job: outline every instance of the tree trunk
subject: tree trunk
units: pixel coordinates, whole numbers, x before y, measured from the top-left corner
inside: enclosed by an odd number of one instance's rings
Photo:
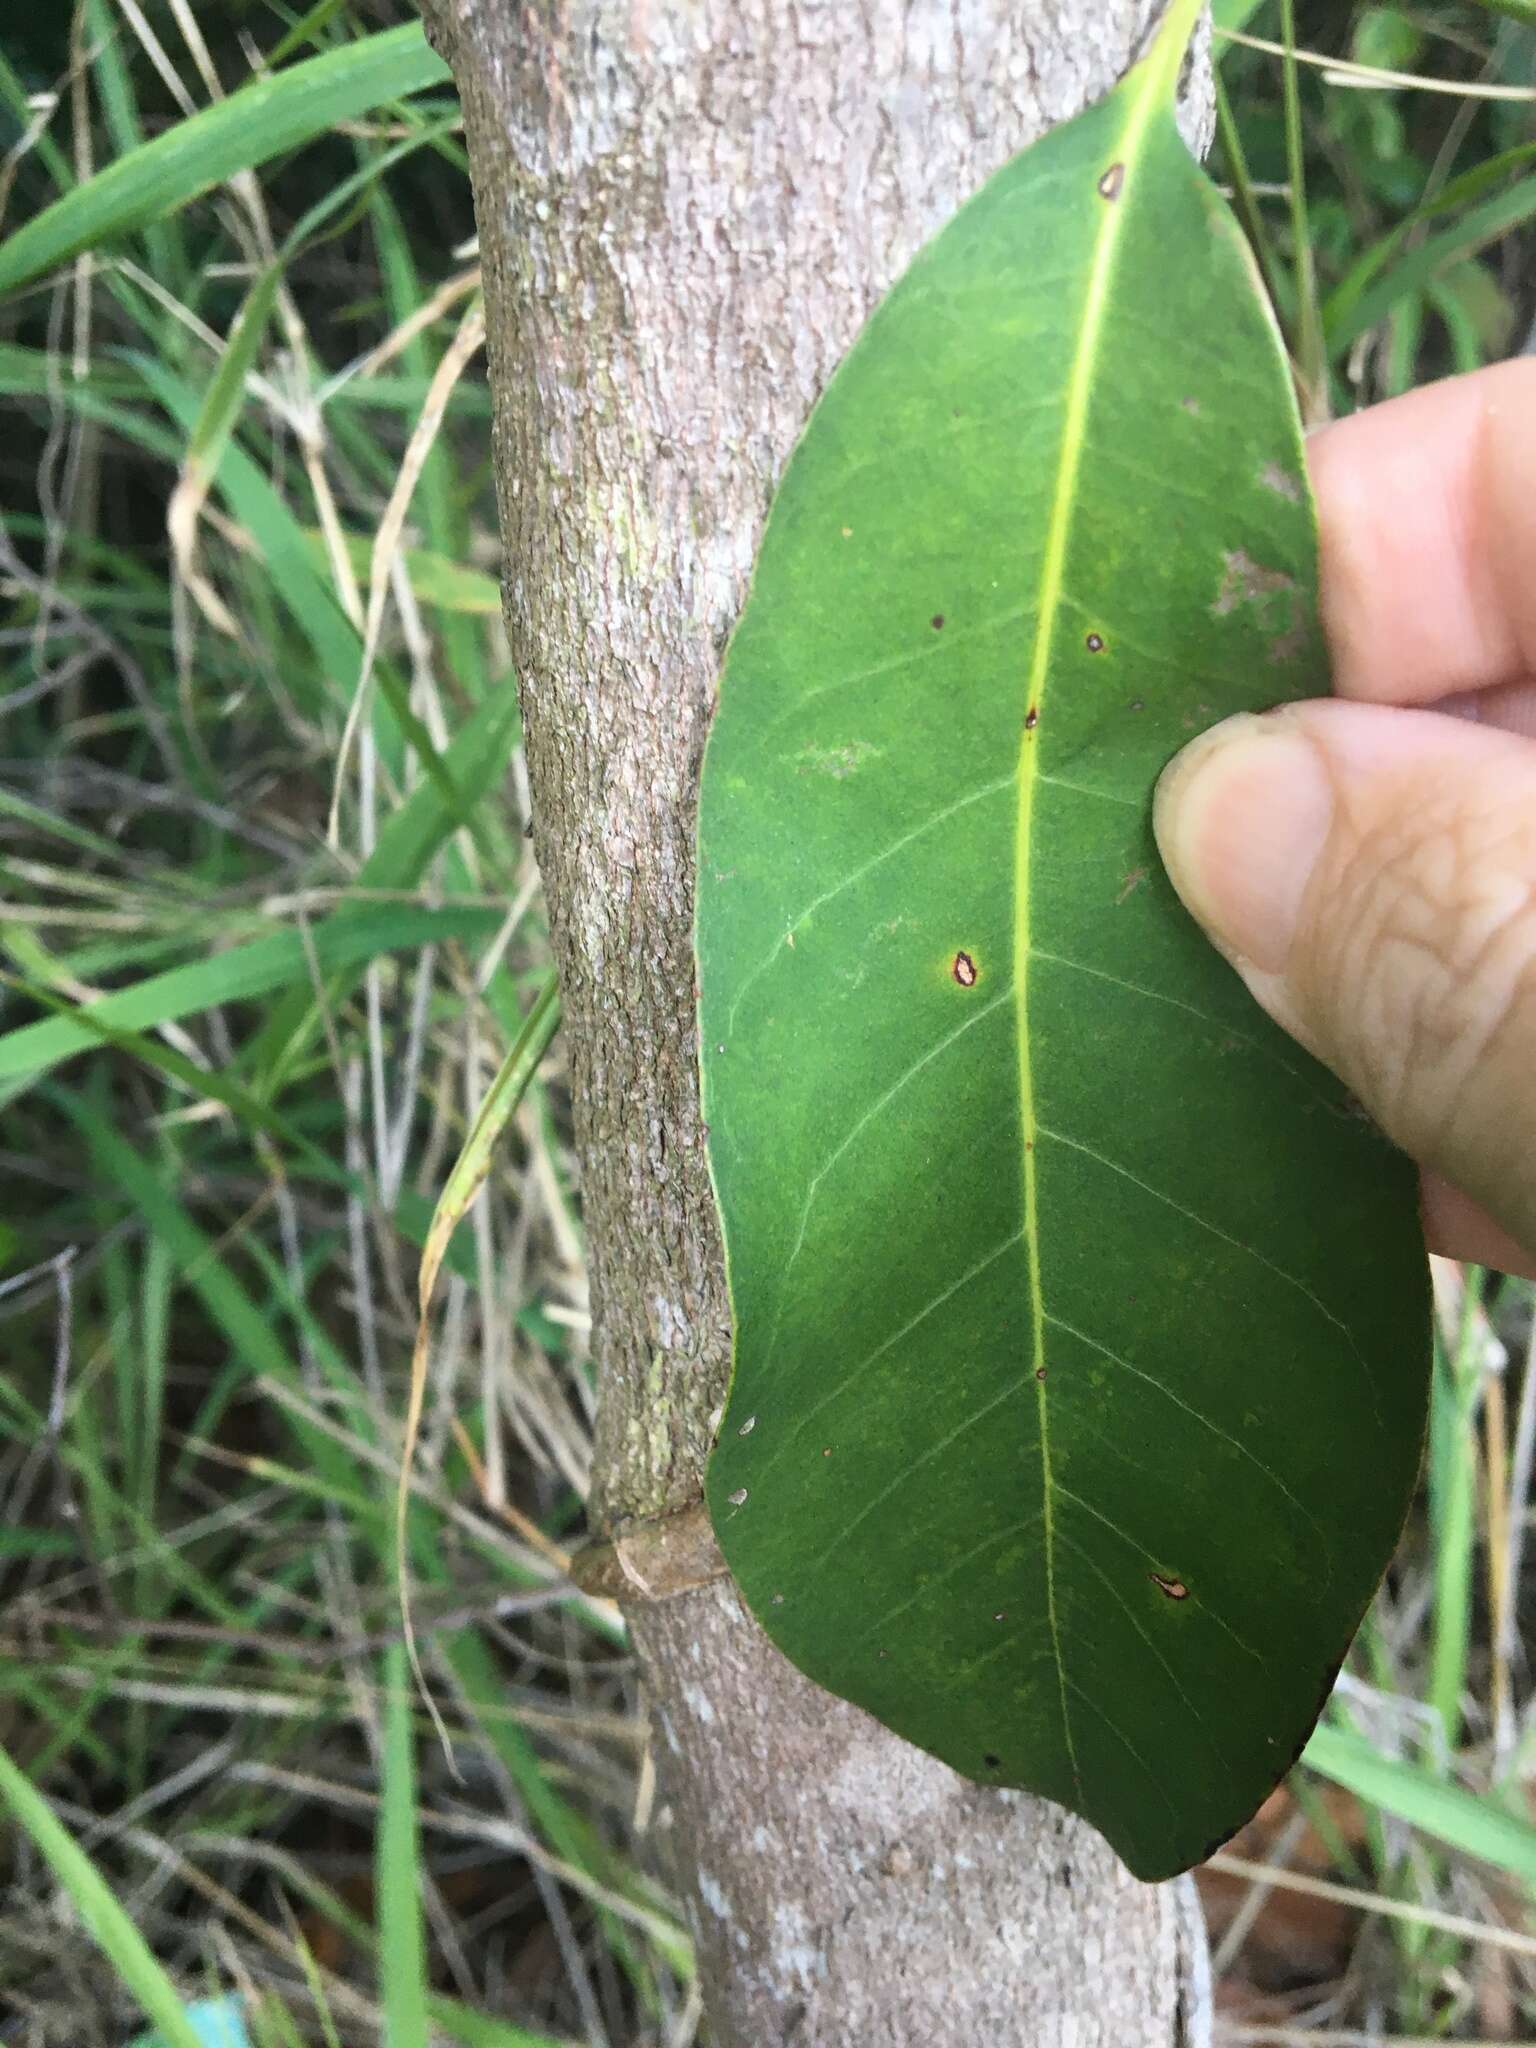
[[[723,648],[741,604],[772,488],[818,394],[876,301],[926,239],[1009,154],[1107,89],[1145,39],[1159,0],[426,0],[430,23],[462,90],[485,268],[510,631],[521,677],[537,841],[563,988],[602,1380],[597,1514],[632,1537],[617,1556],[652,1705],[666,1820],[693,1904],[713,2039],[722,2048],[906,2047],[1183,2048],[1206,2034],[1202,1939],[1189,1888],[1136,1885],[1091,1831],[1043,1802],[973,1787],[798,1676],[760,1634],[719,1572],[698,1505],[701,1473],[729,1370],[729,1314],[697,1107],[691,930],[695,789]]]

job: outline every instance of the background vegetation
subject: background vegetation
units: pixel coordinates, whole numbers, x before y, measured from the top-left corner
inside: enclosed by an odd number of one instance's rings
[[[578,1197],[509,661],[501,632],[472,212],[454,99],[403,1],[79,0],[10,17],[0,35],[0,671],[0,1333],[0,1800],[0,2040],[113,2048],[143,2032],[167,2043],[580,2043],[679,2048],[701,2037],[686,1925],[644,1870],[653,1786],[617,1613],[572,1591],[564,1565],[582,1530],[593,1409]],[[1530,1288],[1445,1267],[1432,1448],[1423,1502],[1307,1763],[1202,1882],[1215,1926],[1222,2038],[1274,2042],[1536,2039],[1532,1683],[1519,1645],[1536,1408]],[[1249,222],[1315,418],[1517,350],[1536,317],[1526,224],[1536,212],[1536,6],[1298,7],[1302,65],[1229,41],[1219,164]],[[450,1221],[406,1536],[422,1661],[447,1731],[438,1741],[403,1657],[394,1562],[394,1506],[424,1243],[444,1192]],[[1259,40],[1284,39],[1287,8],[1221,7]]]

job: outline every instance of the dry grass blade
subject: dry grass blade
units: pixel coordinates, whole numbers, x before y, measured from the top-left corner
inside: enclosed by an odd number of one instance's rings
[[[367,705],[373,670],[381,638],[392,572],[399,553],[407,514],[423,469],[440,432],[453,391],[485,341],[484,305],[478,300],[468,308],[431,381],[424,409],[414,428],[375,539],[370,568],[364,644],[357,685],[337,753],[334,784],[327,831],[328,844],[339,849],[339,816],[347,767]]]
[[[320,392],[321,405],[352,380],[372,377],[405,350],[464,296],[479,291],[482,280],[481,268],[477,265],[448,279],[374,348],[338,373]]]
[[[1355,1908],[1363,1912],[1434,1928],[1472,1942],[1498,1947],[1536,1959],[1536,1937],[1505,1926],[1478,1921],[1410,1901],[1398,1900],[1219,1852],[1208,1860],[1207,1868],[1256,1883]]]
[[[446,1753],[450,1753],[447,1733],[421,1667],[411,1616],[408,1580],[407,1523],[411,1469],[420,1432],[427,1383],[433,1294],[451,1238],[489,1174],[495,1146],[538,1068],[558,1026],[560,1015],[558,989],[552,975],[538,996],[521,1031],[494,1080],[435,1209],[423,1252],[419,1277],[419,1323],[411,1365],[410,1386],[396,1502],[396,1558],[406,1647],[414,1676],[425,1697]]]
[[[1536,87],[1509,86],[1431,78],[1424,75],[1379,68],[1296,48],[1293,61],[1321,70],[1327,84],[1349,89],[1407,90],[1460,98],[1526,104],[1536,102]],[[1284,44],[1235,30],[1218,30],[1226,41],[1284,59],[1288,54]]]
[[[187,459],[168,506],[167,525],[177,574],[211,627],[237,641],[241,632],[228,606],[197,566],[198,523],[221,457],[233,432],[248,376],[255,363],[274,304],[281,274],[274,264],[258,278],[237,317],[219,361],[190,442]]]

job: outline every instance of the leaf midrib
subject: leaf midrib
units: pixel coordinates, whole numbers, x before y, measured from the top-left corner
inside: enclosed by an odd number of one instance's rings
[[[1022,1139],[1023,1233],[1027,1253],[1040,1455],[1047,1621],[1056,1676],[1063,1739],[1074,1785],[1080,1799],[1083,1789],[1067,1701],[1068,1687],[1056,1604],[1055,1539],[1046,1370],[1046,1320],[1041,1271],[1036,1157],[1039,1132],[1028,1016],[1029,970],[1032,954],[1030,919],[1034,802],[1050,672],[1084,458],[1095,371],[1100,353],[1111,286],[1138,156],[1155,109],[1185,46],[1177,17],[1189,9],[1174,1],[1141,68],[1140,89],[1126,92],[1124,125],[1099,174],[1102,178],[1116,162],[1123,167],[1119,189],[1111,196],[1095,195],[1103,211],[1084,299],[1080,338],[1066,390],[1056,484],[1039,585],[1037,622],[1025,697],[1018,768],[1013,965]]]

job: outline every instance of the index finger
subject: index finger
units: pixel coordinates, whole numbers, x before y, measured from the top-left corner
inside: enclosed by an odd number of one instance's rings
[[[1435,384],[1327,427],[1311,438],[1307,449],[1321,525],[1322,606],[1340,695],[1382,703],[1425,704],[1466,692],[1528,683],[1536,677],[1536,360],[1524,359]]]

